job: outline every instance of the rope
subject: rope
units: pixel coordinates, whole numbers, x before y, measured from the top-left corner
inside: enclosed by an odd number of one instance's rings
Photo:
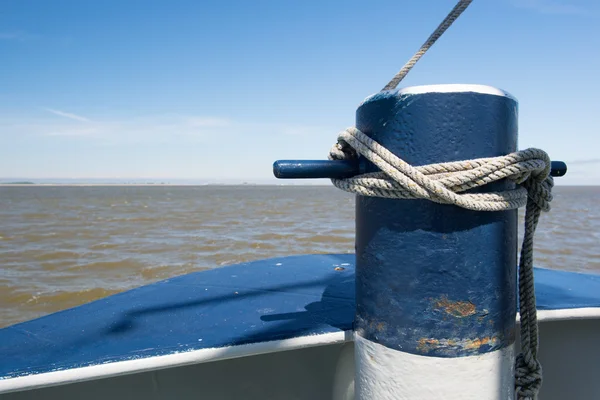
[[[363,156],[379,168],[381,172],[369,173],[345,179],[332,179],[333,185],[345,191],[365,196],[399,199],[424,199],[443,204],[453,204],[463,208],[479,211],[498,211],[516,209],[526,204],[525,230],[519,265],[519,297],[521,332],[521,354],[516,358],[515,381],[517,398],[523,400],[535,400],[542,382],[542,368],[537,358],[538,346],[538,333],[533,275],[533,239],[541,211],[549,211],[552,198],[553,179],[550,175],[550,158],[544,151],[533,148],[515,152],[504,156],[463,161],[433,164],[417,167],[411,166],[356,128],[349,128],[338,135],[338,141],[331,149],[328,159],[335,160],[351,159]],[[508,179],[518,184],[515,189],[500,192],[484,193],[461,193],[467,190],[482,186],[503,179]]]
[[[456,5],[421,47],[382,90],[382,91],[395,89],[399,83],[408,73],[418,61],[433,45],[452,24],[463,12],[470,4],[473,0],[461,0]]]

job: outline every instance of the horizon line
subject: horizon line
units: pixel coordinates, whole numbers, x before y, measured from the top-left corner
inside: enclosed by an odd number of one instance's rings
[[[165,186],[184,186],[188,187],[193,186],[322,186],[335,187],[327,179],[321,180],[306,179],[258,181],[216,181],[194,182],[190,179],[178,179],[180,182],[170,182],[167,180],[160,180],[156,181],[141,179],[137,182],[134,182],[139,179],[126,180],[110,179],[114,182],[102,181],[101,177],[88,180],[68,179],[57,179],[54,183],[51,178],[29,179],[6,179],[0,178],[0,187],[63,187],[70,186],[74,187],[95,186]],[[569,187],[600,187],[598,183],[566,183],[558,183],[554,186]],[[42,180],[47,182],[38,182]]]

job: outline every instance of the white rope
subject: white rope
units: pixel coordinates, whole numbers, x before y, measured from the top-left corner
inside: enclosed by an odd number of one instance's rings
[[[418,167],[411,166],[356,128],[349,128],[338,135],[338,141],[331,149],[329,159],[336,160],[351,159],[363,156],[379,168],[381,172],[369,173],[345,179],[331,179],[334,185],[343,190],[365,196],[399,199],[425,199],[444,204],[453,204],[463,208],[479,211],[498,211],[515,209],[526,204],[525,230],[519,266],[519,297],[521,332],[521,354],[516,358],[515,383],[518,400],[535,400],[542,382],[542,368],[537,358],[538,344],[538,333],[533,274],[533,237],[541,211],[549,211],[552,198],[553,179],[550,175],[550,158],[544,151],[532,148],[497,157],[427,165]],[[518,184],[516,189],[499,192],[470,194],[461,192],[503,179],[509,179]]]

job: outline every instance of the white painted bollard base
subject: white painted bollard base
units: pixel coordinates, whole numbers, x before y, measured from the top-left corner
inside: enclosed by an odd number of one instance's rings
[[[421,356],[394,350],[355,335],[356,376],[355,380],[356,400],[510,400],[514,399],[514,344],[501,350],[476,356],[449,358],[431,357]]]

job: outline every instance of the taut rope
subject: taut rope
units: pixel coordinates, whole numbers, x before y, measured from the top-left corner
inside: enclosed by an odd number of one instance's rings
[[[421,47],[382,90],[382,91],[395,89],[401,81],[408,73],[418,61],[433,45],[452,24],[463,12],[470,4],[473,0],[461,0],[455,6]]]

